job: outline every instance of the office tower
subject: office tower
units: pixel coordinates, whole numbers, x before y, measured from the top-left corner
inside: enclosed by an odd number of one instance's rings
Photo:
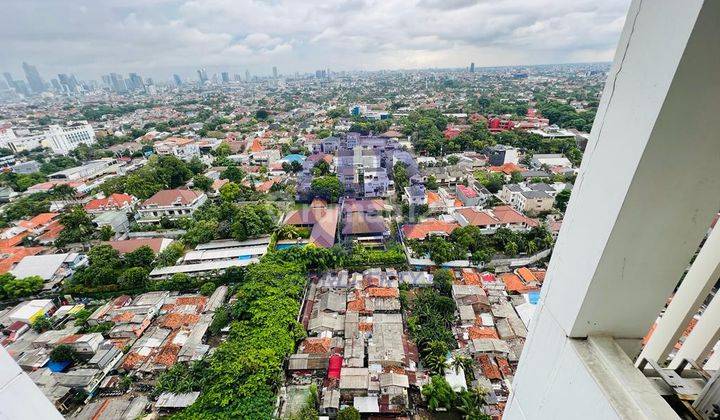
[[[29,87],[27,83],[23,80],[15,80],[13,85],[17,93],[19,93],[26,96],[30,95],[31,92]]]
[[[73,76],[69,76],[66,74],[58,74],[58,80],[60,87],[60,91],[71,93],[75,93],[78,89],[78,85],[77,81]]]
[[[208,78],[207,73],[205,68],[200,68],[202,69],[197,70],[197,72],[199,80],[200,83],[204,83],[208,81]]]
[[[127,92],[127,87],[125,81],[122,76],[122,75],[115,73],[111,73],[110,76],[111,85],[113,90],[117,93],[123,93]]]
[[[51,81],[50,81],[53,88],[56,92],[61,92],[63,91],[63,87],[61,85],[58,79],[53,78]]]
[[[180,86],[182,85],[182,81],[181,77],[177,74],[173,74],[173,80],[176,86]]]
[[[475,63],[473,62],[471,62],[470,67],[470,72],[473,73],[475,72]]]
[[[250,74],[249,70],[246,70],[245,75],[246,82],[250,82]]]
[[[273,66],[273,78],[277,78],[278,76],[278,72],[277,67]]]
[[[241,75],[239,74],[234,74],[234,81],[239,82],[241,82],[242,78],[241,80]]]
[[[13,88],[15,84],[11,74],[8,72],[4,72],[3,75],[7,83],[10,88]]]
[[[109,75],[102,75],[101,78],[102,82],[107,86],[111,88],[112,88],[112,83],[111,79]]]
[[[137,91],[145,91],[145,85],[141,76],[140,76],[136,73],[129,73],[129,79],[130,83],[128,87],[130,90]]]
[[[45,89],[44,83],[42,80],[36,67],[25,62],[22,62],[22,67],[29,85],[33,93],[42,93]]]
[[[230,81],[229,73],[227,72],[222,72],[221,75],[221,79],[223,83],[229,83]]]

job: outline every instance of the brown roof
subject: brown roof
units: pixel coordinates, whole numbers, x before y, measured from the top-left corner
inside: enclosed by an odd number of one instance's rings
[[[37,215],[29,220],[23,220],[18,223],[19,226],[29,229],[34,229],[40,226],[45,225],[49,223],[59,215],[59,213],[42,213]]]
[[[177,189],[165,190],[159,191],[151,197],[143,202],[143,207],[152,205],[157,206],[170,206],[176,203],[176,202],[183,205],[188,205],[204,194],[200,191]]]
[[[402,231],[405,237],[409,239],[425,239],[430,234],[444,233],[444,234],[448,235],[457,228],[460,227],[459,224],[441,221],[439,220],[429,219],[416,224],[410,224],[402,226]]]
[[[173,329],[177,329],[183,326],[188,326],[196,324],[199,320],[200,316],[196,314],[191,314],[171,313],[166,315],[165,319],[162,325],[163,327]]]
[[[519,224],[520,223],[524,223],[532,227],[540,224],[535,220],[527,217],[521,213],[509,206],[497,206],[492,209],[492,211],[495,216],[500,222],[504,224],[511,223]]]
[[[114,241],[104,242],[104,244],[108,244],[121,254],[132,252],[143,246],[148,246],[156,253],[160,252],[163,241],[164,238],[139,238],[137,239],[130,239],[119,241]]]
[[[327,338],[307,338],[303,345],[303,353],[308,354],[318,354],[329,353],[331,344],[331,339],[326,337]]]
[[[397,288],[383,287],[371,287],[367,289],[367,293],[369,297],[385,297],[396,298],[400,295]]]
[[[468,222],[470,224],[474,226],[486,226],[500,224],[501,222],[497,219],[493,217],[485,211],[480,211],[473,208],[461,208],[456,211],[465,218]]]

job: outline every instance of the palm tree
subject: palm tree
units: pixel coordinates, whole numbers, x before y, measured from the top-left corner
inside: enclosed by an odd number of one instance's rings
[[[455,369],[456,374],[459,374],[460,367],[466,372],[470,371],[472,367],[473,361],[472,359],[466,356],[462,355],[455,355],[452,362],[451,366]]]
[[[455,393],[447,382],[444,377],[437,375],[431,377],[431,382],[422,387],[422,395],[428,400],[428,408],[435,412],[438,408],[443,407],[449,409],[453,406],[455,399]]]
[[[446,361],[447,360],[448,346],[444,341],[434,340],[429,342],[426,348],[424,358],[423,356],[423,361],[426,367],[435,374],[444,375],[444,371],[447,366]]]
[[[443,355],[432,354],[428,354],[424,360],[425,367],[433,373],[439,375],[444,375],[444,372],[447,367],[446,361],[446,357]]]
[[[297,239],[301,237],[300,229],[295,226],[291,225],[283,225],[277,229],[277,235],[278,239]]]
[[[463,418],[467,420],[491,420],[490,416],[486,414],[482,408],[485,404],[484,398],[486,393],[486,390],[480,387],[476,387],[462,392],[459,396],[459,401],[458,410],[463,414]]]

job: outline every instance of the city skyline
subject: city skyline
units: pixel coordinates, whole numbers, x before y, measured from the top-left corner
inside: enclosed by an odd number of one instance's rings
[[[146,77],[167,80],[175,73],[187,77],[202,66],[214,72],[228,71],[241,74],[247,69],[254,75],[272,75],[272,67],[277,66],[280,74],[308,73],[322,67],[337,70],[380,70],[465,67],[472,61],[479,67],[513,65],[610,61],[623,22],[628,0],[617,0],[598,5],[588,1],[547,0],[530,4],[513,0],[489,3],[467,0],[444,2],[420,0],[412,7],[392,1],[379,4],[357,0],[331,4],[273,2],[269,3],[249,1],[240,5],[219,0],[200,3],[190,1],[128,2],[121,6],[76,0],[60,5],[36,1],[7,5],[7,13],[15,18],[0,30],[5,43],[0,69],[18,76],[23,60],[36,66],[41,74],[73,73],[82,79],[98,79],[102,73],[142,71]]]

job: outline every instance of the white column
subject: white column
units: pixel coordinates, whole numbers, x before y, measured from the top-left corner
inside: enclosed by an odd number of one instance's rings
[[[692,359],[701,365],[720,337],[720,297],[716,294],[713,298],[700,319],[692,331],[685,340],[682,346],[668,366],[675,369],[683,359]]]
[[[674,296],[663,316],[659,319],[658,324],[650,339],[643,349],[637,360],[636,365],[644,358],[655,361],[662,365],[673,347],[678,341],[682,333],[694,315],[698,310],[714,285],[720,277],[720,228],[713,230],[706,241]]]
[[[720,190],[720,145],[714,125],[720,108],[720,1],[633,0],[596,117],[581,168],[548,271],[540,302],[520,361],[508,407],[507,419],[541,419],[544,412],[556,419],[628,418],[621,401],[631,401],[642,414],[670,408],[662,399],[649,399],[636,389],[614,388],[599,380],[592,368],[594,360],[581,360],[567,352],[589,336],[611,336],[634,360],[640,341],[655,320],[684,271],[718,209]],[[598,391],[585,381],[591,381],[602,389]],[[602,401],[613,410],[609,416]],[[664,407],[650,407],[646,404],[660,404]],[[623,398],[612,396],[625,391]],[[544,408],[555,407],[551,414]]]
[[[0,419],[55,419],[62,420],[62,416],[33,382],[20,368],[7,352],[4,347],[0,346]]]

